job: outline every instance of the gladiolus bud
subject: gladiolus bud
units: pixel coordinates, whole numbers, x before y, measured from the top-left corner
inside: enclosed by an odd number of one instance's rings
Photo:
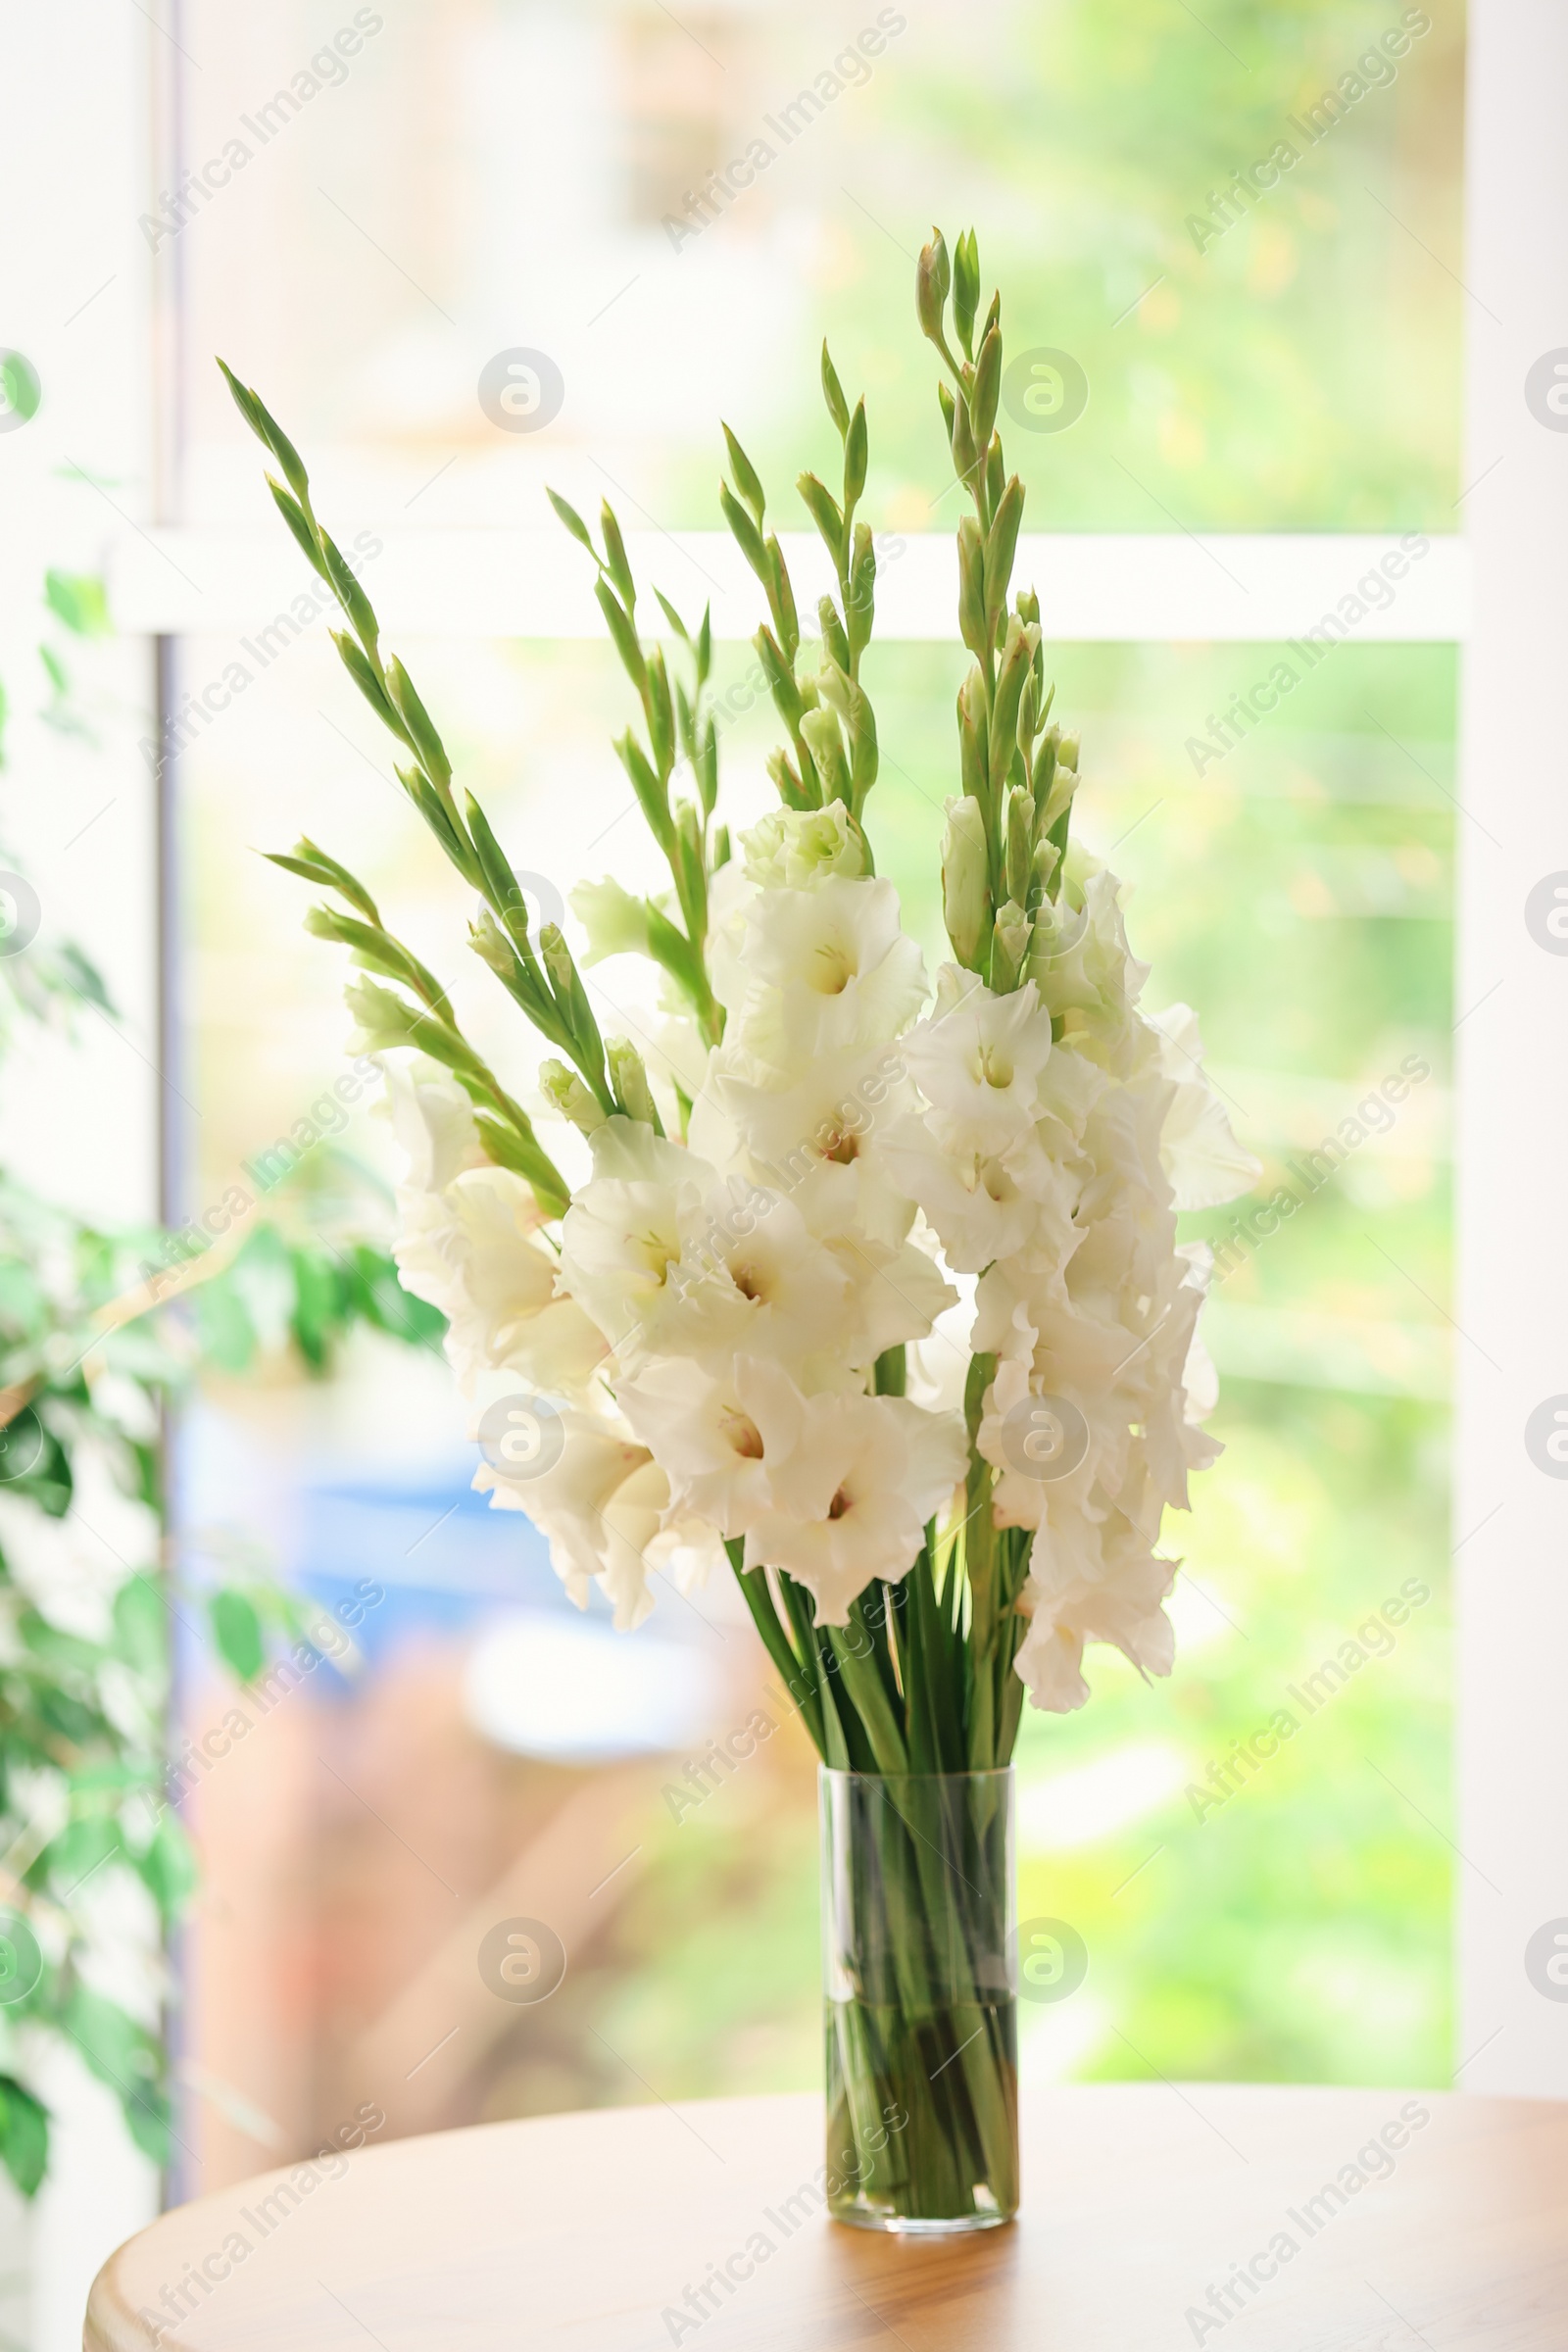
[[[868,464],[868,439],[864,402],[862,398],[858,401],[846,437],[845,462],[845,499],[847,508],[853,507],[863,491]]]
[[[952,450],[956,472],[965,486],[971,489],[982,459],[973,436],[967,400],[960,398],[956,405],[951,428]]]
[[[985,605],[985,553],[978,523],[974,515],[964,515],[959,522],[957,533],[959,583],[958,614],[960,634],[969,651],[982,661],[991,647]]]
[[[1010,900],[998,911],[992,936],[990,985],[996,995],[1009,994],[1016,988],[1028,956],[1032,926],[1022,907]]]
[[[1027,790],[1011,786],[1006,789],[1004,833],[1005,853],[1005,880],[1009,898],[1021,905],[1026,904],[1032,867],[1032,838],[1034,813],[1032,797]]]
[[[1043,814],[1050,800],[1057,767],[1060,739],[1060,728],[1054,724],[1044,729],[1036,750],[1032,780],[1037,812]]]
[[[943,340],[943,318],[951,280],[951,270],[945,240],[939,230],[934,229],[932,242],[922,248],[917,267],[916,298],[918,318],[923,333],[934,343],[940,345]]]
[[[851,775],[837,717],[829,708],[820,708],[806,713],[801,722],[801,732],[809,750],[821,783],[825,800],[837,800],[849,805],[852,800]]]
[[[542,1063],[539,1073],[539,1085],[543,1095],[552,1107],[586,1135],[605,1123],[607,1114],[576,1073],[560,1060],[552,1058]]]
[[[955,322],[966,357],[973,357],[973,324],[978,307],[980,276],[976,234],[972,228],[958,238],[955,256],[954,302]]]
[[[988,849],[983,811],[977,799],[966,796],[947,801],[947,824],[941,859],[945,922],[956,960],[968,969],[977,970],[991,920],[991,901],[988,883]]]
[[[504,978],[510,977],[517,961],[516,949],[495,921],[488,908],[482,908],[470,931],[470,941],[474,950],[489,968]]]
[[[1041,831],[1047,833],[1054,828],[1064,811],[1069,808],[1080,781],[1077,769],[1058,763],[1049,795],[1041,802],[1037,796]]]
[[[557,992],[564,999],[572,988],[574,973],[570,951],[559,926],[547,923],[540,931],[539,948],[549,977]]]
[[[961,776],[965,793],[975,798],[983,809],[989,803],[989,721],[984,678],[977,666],[970,670],[959,690],[957,705]]]
[[[1003,354],[1001,332],[993,327],[984,338],[975,365],[975,380],[970,402],[976,447],[989,450],[996,419],[1000,390]]]
[[[656,1126],[659,1122],[644,1063],[639,1053],[629,1040],[621,1038],[606,1040],[606,1055],[612,1088],[616,1100],[631,1118]]]

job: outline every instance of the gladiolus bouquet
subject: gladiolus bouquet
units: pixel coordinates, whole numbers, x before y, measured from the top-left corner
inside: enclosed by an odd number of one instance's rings
[[[920,255],[917,317],[943,368],[938,398],[966,513],[958,528],[958,632],[974,660],[957,697],[956,792],[948,802],[940,873],[951,956],[932,984],[873,853],[878,727],[862,670],[873,625],[877,554],[859,510],[868,463],[864,401],[850,407],[824,345],[821,386],[843,452],[839,494],[808,472],[797,484],[837,580],[808,644],[759,476],[731,431],[720,506],[767,607],[755,640],[783,734],[768,763],[780,807],[734,843],[721,821],[709,615],[690,628],[662,594],[662,644],[644,635],[620,528],[607,504],[598,535],[553,493],[557,514],[595,567],[595,595],[634,694],[637,721],[614,746],[671,877],[649,899],[605,879],[573,894],[587,951],[534,916],[479,804],[457,784],[437,728],[313,504],[305,466],[256,394],[227,376],[240,411],[277,465],[270,492],[302,551],[342,606],[341,660],[400,748],[399,782],[482,907],[469,942],[547,1045],[531,1116],[461,1031],[439,980],[392,933],[354,873],[308,839],[274,861],[325,891],[308,925],[352,951],[360,1049],[380,1054],[407,1164],[397,1254],[405,1286],[448,1317],[447,1355],[473,1408],[484,1456],[474,1485],[537,1525],[574,1600],[599,1584],[627,1629],[651,1608],[650,1574],[731,1573],[826,1765],[860,1775],[974,1774],[1007,1763],[1025,1695],[1058,1712],[1083,1703],[1085,1642],[1109,1642],[1148,1674],[1170,1671],[1173,1564],[1156,1551],[1161,1515],[1218,1449],[1200,1429],[1214,1387],[1196,1332],[1208,1255],[1176,1240],[1176,1209],[1227,1200],[1253,1174],[1203,1076],[1189,1009],[1145,1014],[1112,874],[1071,840],[1079,746],[1051,721],[1036,596],[1010,587],[1025,494],[996,432],[1003,361],[999,297],[982,317],[973,234]],[[657,963],[678,1045],[666,1055],[602,1034],[584,965],[632,950]],[[575,1187],[551,1152],[550,1121],[587,1139]]]

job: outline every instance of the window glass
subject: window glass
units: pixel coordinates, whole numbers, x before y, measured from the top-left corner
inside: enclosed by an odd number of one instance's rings
[[[187,184],[147,233],[184,273],[191,394],[190,511],[203,518],[258,514],[254,472],[209,355],[227,356],[366,508],[421,523],[547,523],[544,478],[594,504],[607,490],[666,527],[711,526],[720,413],[746,440],[784,511],[796,472],[828,453],[814,380],[821,332],[871,411],[871,508],[886,528],[942,527],[947,471],[931,379],[912,317],[913,259],[931,224],[978,226],[986,283],[1004,286],[1009,353],[1007,453],[1030,488],[1032,527],[1122,531],[1454,528],[1457,452],[1461,41],[1453,18],[1390,1],[1374,16],[1345,0],[1218,0],[1200,12],[1150,0],[890,7],[611,4],[352,9],[342,0],[238,13],[202,0],[185,12]]]
[[[1447,1725],[1446,1604],[1450,861],[1454,824],[1452,653],[1348,643],[1199,776],[1188,739],[1286,657],[1287,648],[1058,647],[1059,706],[1085,734],[1081,835],[1127,878],[1132,944],[1153,966],[1150,1004],[1193,1003],[1239,1135],[1266,1163],[1249,1200],[1188,1221],[1221,1257],[1207,1332],[1224,1383],[1215,1427],[1228,1448],[1165,1545],[1183,1558],[1175,1676],[1148,1688],[1111,1652],[1092,1652],[1093,1704],[1072,1719],[1026,1715],[1021,1752],[1021,1910],[1082,1934],[1092,1969],[1071,2000],[1026,2004],[1027,2064],[1035,2074],[1441,2081],[1446,2062],[1449,1851],[1442,1828]],[[812,1762],[728,1592],[662,1593],[651,1628],[589,1662],[573,1701],[590,1713],[621,1671],[655,1744],[589,1763],[552,1751],[527,1645],[577,1626],[525,1525],[466,1494],[475,1453],[440,1363],[365,1342],[327,1392],[213,1382],[192,1445],[197,1547],[259,1545],[330,1604],[368,1578],[386,1594],[363,1619],[368,1671],[294,1691],[202,1793],[220,1896],[203,1943],[211,2073],[246,2082],[273,2034],[299,2132],[335,2128],[365,2068],[458,2019],[466,2036],[386,2100],[394,2130],[593,2102],[812,2084],[818,2068]],[[359,871],[527,1100],[537,1052],[462,940],[465,898],[416,827],[329,648],[295,644],[187,756],[189,1013],[197,1034],[202,1199],[216,1198],[315,1104],[344,1065],[343,959],[299,930],[308,892],[253,855],[306,828]],[[514,860],[564,893],[577,875],[641,876],[647,850],[608,742],[625,695],[607,647],[427,641],[402,650]],[[941,951],[934,878],[957,657],[894,645],[868,664],[887,755],[870,809],[877,851],[933,960]],[[503,2013],[448,1946],[517,1911],[516,1874],[564,1806],[606,1894],[573,1928],[573,1974],[545,2010]],[[765,806],[766,714],[746,709],[749,651],[719,652],[728,794],[739,816]],[[385,1216],[334,1152],[389,1178],[388,1137],[359,1104],[294,1180]],[[311,1984],[285,2019],[231,1993],[262,1948]],[[615,962],[593,975],[605,1027],[654,1016]],[[219,1831],[254,1804],[270,1828],[234,1870]],[[204,2116],[211,2163],[262,2161],[221,2116]],[[221,666],[220,645],[191,642],[188,668]]]

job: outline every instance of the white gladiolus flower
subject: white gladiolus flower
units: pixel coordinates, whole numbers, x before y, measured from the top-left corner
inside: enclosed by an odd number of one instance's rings
[[[1250,1190],[1261,1173],[1261,1162],[1237,1143],[1225,1108],[1202,1071],[1202,1049],[1198,1018],[1190,1007],[1178,1004],[1149,1017],[1164,1041],[1160,1066],[1163,1075],[1174,1084],[1174,1096],[1160,1133],[1161,1159],[1181,1209],[1200,1209],[1219,1205]]]
[[[848,1166],[824,1162],[813,1169],[794,1194],[808,1226],[842,1269],[849,1287],[842,1361],[853,1370],[868,1367],[887,1348],[927,1338],[937,1318],[957,1301],[932,1252],[906,1237],[914,1221],[914,1204],[888,1193],[882,1181],[858,1162]],[[814,1385],[831,1385],[823,1373]]]
[[[1119,1077],[1128,1078],[1154,1055],[1157,1042],[1134,1011],[1150,967],[1133,958],[1127,943],[1116,877],[1070,852],[1068,890],[1037,918],[1026,972],[1037,988],[1041,1003],[1063,1022],[1063,1034],[1079,1052]],[[1080,904],[1070,901],[1074,874],[1082,874]]]
[[[641,1622],[653,1604],[646,1586],[644,1552],[659,1529],[669,1498],[667,1479],[626,1430],[596,1414],[568,1408],[560,1415],[564,1437],[559,1456],[547,1469],[527,1476],[482,1461],[472,1481],[474,1491],[491,1494],[493,1507],[522,1511],[548,1540],[553,1567],[577,1606],[586,1607],[592,1582],[598,1580],[614,1603],[616,1627],[628,1629]]]
[[[1174,1659],[1173,1632],[1160,1604],[1172,1589],[1178,1564],[1155,1558],[1136,1529],[1117,1513],[1105,1527],[1095,1530],[1098,1573],[1083,1575],[1079,1566],[1089,1544],[1047,1539],[1045,1559],[1039,1557],[1047,1530],[1043,1523],[1020,1609],[1031,1621],[1016,1660],[1016,1670],[1027,1685],[1036,1705],[1053,1712],[1075,1711],[1090,1695],[1080,1668],[1086,1641],[1109,1642],[1146,1674],[1168,1676]]]
[[[851,1604],[873,1579],[902,1580],[918,1552],[925,1521],[945,1506],[966,1474],[967,1450],[961,1420],[926,1413],[906,1400],[889,1397],[828,1396],[809,1400],[795,1450],[770,1479],[776,1506],[759,1519],[747,1534],[747,1565],[781,1567],[812,1592],[818,1624],[845,1624]]]
[[[617,1400],[630,1424],[667,1469],[675,1504],[689,1508],[730,1540],[744,1535],[772,1508],[771,1475],[799,1444],[807,1403],[779,1366],[753,1358],[739,1358],[728,1376],[714,1378],[694,1363],[672,1359],[648,1368],[617,1391]]]
[[[380,1062],[386,1088],[385,1103],[396,1141],[406,1155],[405,1183],[416,1192],[440,1192],[466,1169],[487,1164],[467,1096],[443,1067],[421,1055],[395,1062],[384,1058]]]
[[[845,1334],[850,1283],[833,1254],[811,1235],[798,1208],[777,1194],[740,1185],[722,1185],[708,1162],[628,1120],[615,1117],[592,1135],[597,1174],[577,1194],[564,1223],[561,1282],[582,1301],[627,1370],[665,1354],[720,1365],[737,1352],[766,1354],[791,1364],[833,1348]]]
[[[974,1278],[959,1275],[956,1284],[957,1298],[935,1321],[929,1336],[906,1347],[906,1396],[931,1412],[962,1413],[970,1357],[968,1331],[973,1319]]]
[[[889,1046],[854,1054],[821,1057],[789,1084],[768,1083],[726,1065],[722,1050],[711,1057],[708,1083],[693,1109],[690,1131],[692,1148],[743,1172],[757,1183],[800,1200],[809,1223],[818,1224],[808,1200],[823,1189],[852,1198],[865,1236],[896,1246],[908,1233],[915,1205],[898,1187],[879,1145],[895,1119],[916,1102],[899,1049]]]
[[[599,1509],[603,1535],[599,1583],[612,1605],[616,1630],[629,1630],[642,1621],[654,1604],[648,1587],[648,1573],[662,1555],[696,1531],[682,1526],[668,1527],[670,1493],[667,1472],[652,1457],[619,1483]]]
[[[542,1221],[532,1191],[521,1178],[485,1160],[467,1099],[444,1071],[420,1057],[406,1066],[384,1065],[394,1132],[408,1158],[407,1180],[397,1189],[402,1227],[392,1249],[403,1287],[447,1316],[446,1354],[466,1395],[486,1370],[510,1368],[537,1387],[575,1392],[589,1380],[607,1351],[602,1336],[572,1298],[557,1296],[557,1260],[535,1238]]]
[[[830,1352],[849,1336],[852,1279],[831,1250],[810,1233],[798,1207],[781,1196],[738,1185],[710,1196],[710,1223],[703,1243],[675,1271],[693,1281],[728,1280],[740,1302],[726,1318],[726,1331],[734,1334],[726,1348],[796,1367],[814,1355]]]
[[[1035,1131],[1044,1148],[1055,1157],[1068,1158],[1082,1142],[1096,1104],[1113,1082],[1098,1065],[1064,1042],[1057,1043],[1037,1081],[1038,1117]]]
[[[729,1003],[734,1019],[726,1036],[726,1062],[755,1061],[789,1080],[825,1054],[849,1054],[893,1040],[917,1016],[927,989],[919,946],[902,931],[897,895],[891,882],[828,876],[808,890],[763,891],[746,908],[739,963],[745,991]]]
[[[481,1371],[511,1367],[540,1389],[577,1390],[588,1381],[608,1350],[602,1334],[571,1297],[557,1297],[557,1261],[529,1236],[538,1226],[538,1211],[528,1185],[512,1171],[488,1164],[463,1171],[443,1192],[412,1196],[394,1250],[403,1286],[447,1315],[446,1353],[466,1394]]]
[[[581,882],[570,892],[570,906],[589,936],[589,950],[583,961],[590,966],[615,955],[647,953],[648,919],[646,901],[633,896],[611,876],[595,882]]]
[[[906,1063],[933,1109],[937,1134],[959,1152],[996,1153],[1027,1135],[1039,1108],[1039,1077],[1052,1052],[1052,1016],[1040,1007],[1032,983],[1007,996],[997,997],[972,974],[947,964],[938,976],[936,1011],[913,1031],[904,1047]]]
[[[783,809],[770,812],[741,838],[747,878],[763,890],[806,891],[833,876],[854,878],[864,872],[861,845],[850,826],[848,810],[836,800],[820,809],[802,811]]]
[[[957,1295],[933,1257],[911,1241],[894,1246],[862,1234],[828,1239],[826,1245],[845,1272],[850,1286],[848,1316],[850,1331],[843,1359],[854,1369],[868,1368],[888,1348],[928,1339],[938,1319],[957,1301]]]
[[[1127,1443],[1126,1433],[1098,1388],[1087,1382],[1053,1387],[1050,1374],[1032,1371],[1029,1362],[1015,1358],[1002,1361],[987,1393],[976,1440],[977,1451],[999,1472],[992,1504],[995,1525],[1038,1528],[1050,1513],[1081,1512],[1091,1507],[1091,1498],[1102,1476],[1116,1482]],[[1057,1414],[1063,1404],[1083,1421],[1088,1443],[1082,1457],[1056,1475],[1044,1476],[1052,1461],[1030,1445],[1033,1429],[1027,1410],[1031,1401],[1047,1397]]]
[[[694,1255],[678,1278],[671,1278],[689,1249],[698,1251],[708,1224],[705,1202],[716,1187],[716,1172],[692,1152],[654,1134],[650,1127],[616,1116],[595,1130],[591,1140],[596,1174],[575,1196],[564,1221],[560,1277],[564,1288],[581,1304],[627,1366],[660,1349],[667,1338],[717,1346],[741,1327],[744,1301],[731,1282],[720,1280]]]
[[[1070,1173],[1050,1159],[1032,1128],[1000,1152],[958,1151],[943,1147],[929,1117],[903,1121],[887,1136],[886,1159],[898,1180],[924,1212],[954,1271],[976,1273],[1039,1241],[1048,1250],[1069,1250],[1072,1241],[1072,1215],[1076,1187]]]

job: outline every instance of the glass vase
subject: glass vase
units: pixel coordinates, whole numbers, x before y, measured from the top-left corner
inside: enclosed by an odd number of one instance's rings
[[[935,2234],[998,2226],[1018,2209],[1018,2175],[1012,1771],[883,1777],[823,1769],[819,1774],[827,2098],[826,2188],[832,2216],[858,2228]]]

